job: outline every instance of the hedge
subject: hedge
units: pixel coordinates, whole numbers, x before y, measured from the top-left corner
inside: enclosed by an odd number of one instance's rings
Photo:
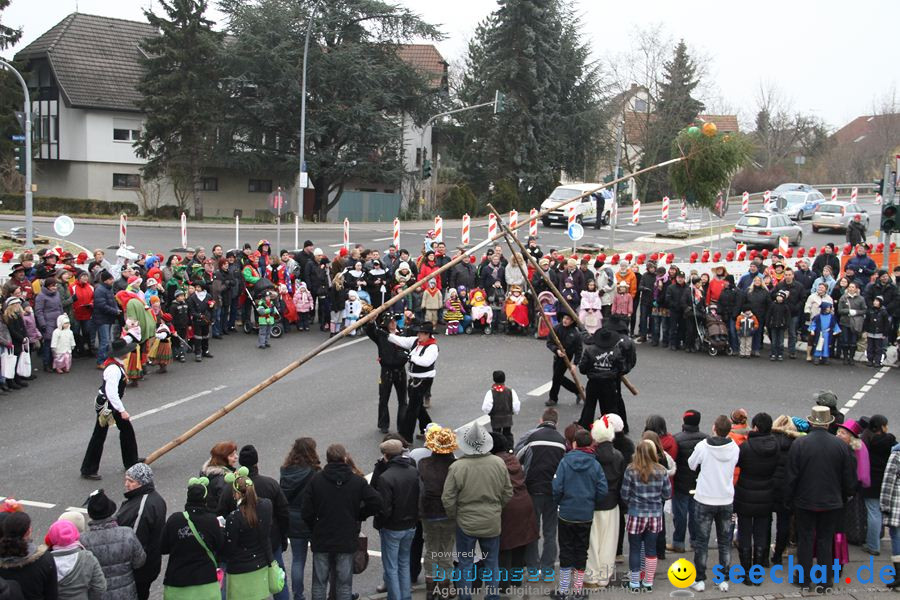
[[[137,204],[129,202],[114,202],[86,199],[50,197],[42,197],[34,196],[33,201],[33,207],[34,211],[55,212],[62,214],[81,214],[114,215],[124,213],[130,216],[138,216],[139,208]],[[24,196],[15,194],[0,194],[0,209],[5,210],[24,211]]]

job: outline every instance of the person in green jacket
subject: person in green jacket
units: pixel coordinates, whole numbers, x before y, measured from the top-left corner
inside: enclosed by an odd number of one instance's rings
[[[256,306],[257,310],[259,330],[258,337],[258,348],[270,348],[269,340],[271,333],[271,329],[275,322],[275,317],[278,311],[274,303],[275,294],[274,290],[267,290],[258,301]]]
[[[476,421],[461,428],[458,437],[458,445],[464,456],[450,466],[441,499],[449,519],[455,519],[457,523],[456,546],[462,582],[461,589],[457,589],[459,600],[471,600],[474,575],[473,565],[476,541],[483,557],[482,566],[485,570],[486,600],[499,600],[498,581],[501,513],[503,508],[512,497],[513,490],[506,465],[499,456],[491,454],[493,441],[486,429]]]

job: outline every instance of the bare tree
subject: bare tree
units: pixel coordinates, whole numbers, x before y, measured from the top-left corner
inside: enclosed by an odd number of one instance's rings
[[[135,191],[141,213],[145,215],[150,214],[156,214],[159,208],[162,195],[162,187],[159,178],[151,179],[141,178],[140,187]]]

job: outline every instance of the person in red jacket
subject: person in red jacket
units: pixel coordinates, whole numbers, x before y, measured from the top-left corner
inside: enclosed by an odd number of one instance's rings
[[[707,307],[712,303],[717,303],[722,290],[725,289],[725,282],[730,280],[733,287],[734,285],[733,277],[730,276],[724,266],[720,265],[714,269],[714,277],[710,280],[707,291],[706,301]]]
[[[79,271],[76,280],[68,287],[73,300],[73,319],[72,327],[76,342],[75,355],[94,355],[94,348],[92,330],[90,324],[93,312],[93,303],[94,289],[90,282],[90,274],[86,271]]]
[[[435,252],[432,250],[428,250],[425,254],[423,259],[420,265],[417,280],[421,280],[439,268],[435,261]],[[441,276],[435,277],[436,283],[436,289],[442,289]]]

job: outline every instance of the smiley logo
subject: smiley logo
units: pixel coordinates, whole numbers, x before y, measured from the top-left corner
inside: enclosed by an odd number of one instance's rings
[[[668,570],[668,578],[671,584],[677,588],[687,588],[695,582],[696,576],[696,570],[693,564],[688,560],[681,558],[673,563]]]

